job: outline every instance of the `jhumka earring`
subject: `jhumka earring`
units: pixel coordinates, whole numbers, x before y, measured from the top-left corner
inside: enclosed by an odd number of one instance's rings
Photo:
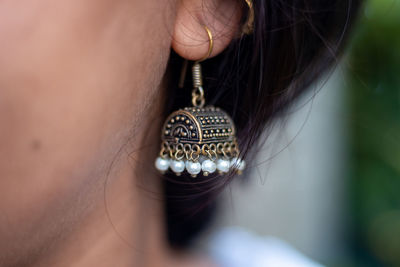
[[[231,170],[240,174],[245,169],[245,161],[239,158],[240,153],[235,134],[236,132],[233,121],[227,113],[218,107],[210,106],[205,106],[205,101],[201,68],[200,62],[208,58],[211,54],[213,47],[213,39],[210,29],[205,26],[209,39],[209,49],[207,55],[203,58],[195,62],[192,67],[193,80],[192,101],[192,107],[187,107],[178,110],[169,115],[166,120],[162,129],[161,137],[162,141],[159,157],[155,160],[155,165],[158,170],[163,173],[170,170],[178,176],[185,171],[194,177],[201,173],[206,176],[217,171],[221,174],[227,173]]]

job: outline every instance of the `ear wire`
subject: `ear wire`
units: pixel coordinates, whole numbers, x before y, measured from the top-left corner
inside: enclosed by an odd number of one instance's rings
[[[193,71],[193,80],[194,88],[198,88],[202,86],[202,79],[201,68],[199,63],[209,58],[212,53],[214,44],[213,37],[210,29],[206,26],[204,26],[205,31],[206,30],[209,40],[209,47],[206,55],[194,63],[192,71]],[[183,88],[187,70],[188,60],[185,59],[183,63],[179,81],[178,86],[179,88]]]

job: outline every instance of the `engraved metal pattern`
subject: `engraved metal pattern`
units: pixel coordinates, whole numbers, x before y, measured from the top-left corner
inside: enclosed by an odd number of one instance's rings
[[[176,111],[168,117],[164,125],[162,133],[162,140],[172,143],[179,144],[201,144],[233,142],[235,138],[235,128],[232,120],[227,113],[218,108],[212,106],[208,106],[204,108],[190,107],[184,108],[186,109]]]

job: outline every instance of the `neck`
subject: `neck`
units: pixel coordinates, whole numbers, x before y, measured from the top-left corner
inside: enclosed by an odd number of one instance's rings
[[[89,215],[76,225],[58,248],[51,252],[51,256],[38,265],[43,266],[72,266],[76,267],[85,266],[164,266],[168,250],[164,235],[164,227],[161,185],[158,177],[151,177],[152,169],[146,166],[147,172],[141,171],[132,171],[145,167],[141,166],[132,166],[132,160],[127,157],[119,159],[118,166],[113,166],[114,171],[108,176],[103,192],[98,195],[96,203],[91,209]],[[141,163],[136,161],[136,165]]]
[[[114,162],[104,181],[101,181],[98,189],[94,189],[92,206],[88,208],[87,215],[74,225],[72,230],[64,234],[63,240],[47,250],[45,259],[39,262],[34,266],[68,266],[81,267],[94,266],[98,267],[109,266],[166,266],[170,255],[165,236],[162,191],[161,178],[153,167],[154,158],[158,150],[159,131],[158,127],[146,127],[142,124],[141,131],[136,132],[134,140],[129,140],[127,144]],[[149,118],[149,125],[161,125],[156,120]],[[161,118],[158,113],[155,118]]]
[[[162,179],[153,167],[154,157],[158,154],[159,128],[154,126],[161,125],[159,110],[152,110],[154,115],[148,118],[147,123],[141,123],[140,131],[136,132],[134,140],[127,140],[127,144],[112,165],[104,181],[100,181],[100,189],[93,189],[93,205],[87,208],[86,216],[73,226],[73,229],[62,233],[62,242],[48,246],[45,257],[30,266],[84,267],[91,266],[101,267],[118,266],[138,266],[142,267],[153,266],[194,266],[211,266],[211,263],[190,255],[177,253],[171,250],[166,242],[162,183]],[[160,94],[158,101],[162,100]]]

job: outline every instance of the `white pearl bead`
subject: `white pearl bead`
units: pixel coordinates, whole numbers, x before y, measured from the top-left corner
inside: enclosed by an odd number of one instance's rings
[[[186,168],[189,174],[196,175],[200,173],[201,169],[201,164],[199,162],[187,161],[186,164]]]
[[[173,160],[170,165],[170,167],[175,173],[179,174],[183,172],[185,168],[185,163],[182,161]]]
[[[232,167],[240,171],[243,171],[244,170],[246,165],[245,161],[239,158],[235,158],[231,160],[231,167]]]
[[[217,167],[216,164],[211,160],[207,159],[202,162],[202,171],[205,172],[209,173],[210,174],[215,172]]]
[[[163,172],[167,171],[170,165],[170,161],[169,159],[165,159],[161,157],[158,157],[155,162],[155,166],[159,171]]]
[[[229,171],[230,163],[228,160],[220,159],[218,159],[217,164],[217,169],[221,172],[225,173]]]

